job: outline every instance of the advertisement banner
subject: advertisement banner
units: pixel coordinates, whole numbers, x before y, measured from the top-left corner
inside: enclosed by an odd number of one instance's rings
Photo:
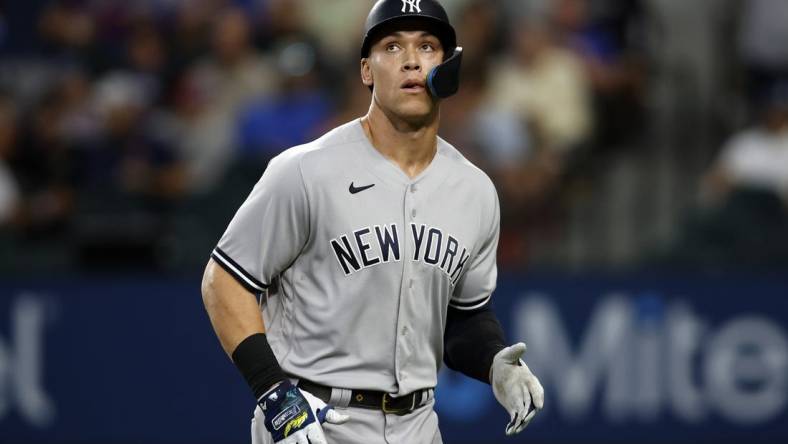
[[[493,304],[511,342],[524,341],[528,346],[524,359],[546,387],[545,409],[522,434],[510,439],[503,435],[508,416],[495,400],[489,386],[444,369],[441,373],[436,404],[445,443],[538,442],[542,443],[787,442],[788,434],[788,279],[782,276],[556,275],[502,276]],[[249,423],[254,400],[240,375],[226,357],[214,335],[200,298],[199,279],[105,278],[83,278],[43,280],[3,280],[0,284],[0,443],[249,443]]]

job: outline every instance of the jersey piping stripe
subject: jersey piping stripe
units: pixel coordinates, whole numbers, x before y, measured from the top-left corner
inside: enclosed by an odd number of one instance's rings
[[[450,301],[448,306],[461,310],[473,310],[481,307],[488,303],[491,299],[491,295],[487,295],[481,299],[475,301],[465,302],[456,302]]]
[[[269,287],[253,277],[227,255],[220,248],[216,247],[211,255],[225,270],[232,275],[245,287],[252,292],[262,292]]]

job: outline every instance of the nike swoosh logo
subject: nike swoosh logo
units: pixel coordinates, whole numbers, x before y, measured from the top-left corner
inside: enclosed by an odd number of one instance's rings
[[[375,186],[375,184],[359,187],[355,187],[353,182],[352,181],[349,187],[349,192],[352,194],[356,194],[360,192],[364,191]]]

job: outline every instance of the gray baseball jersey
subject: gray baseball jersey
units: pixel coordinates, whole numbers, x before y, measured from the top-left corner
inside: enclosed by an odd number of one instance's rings
[[[443,336],[448,306],[466,310],[478,308],[488,303],[496,283],[496,252],[499,234],[499,202],[490,178],[439,137],[437,153],[429,166],[413,180],[371,145],[358,119],[333,130],[314,142],[287,150],[273,159],[215,248],[212,257],[250,291],[262,294],[274,282],[276,294],[265,299],[264,321],[270,343],[285,372],[329,386],[386,391],[396,396],[435,386],[443,354]]]

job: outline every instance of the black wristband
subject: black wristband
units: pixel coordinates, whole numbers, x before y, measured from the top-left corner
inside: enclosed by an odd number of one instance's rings
[[[490,384],[489,373],[493,359],[496,353],[505,348],[505,340],[503,331],[497,318],[488,305],[480,310],[464,311],[449,307],[447,315],[447,322],[444,337],[444,362],[450,368],[485,383]]]
[[[232,354],[233,361],[253,391],[256,399],[260,398],[269,388],[281,381],[285,380],[286,376],[279,364],[270,346],[264,333],[256,333],[243,340],[236,348]]]

